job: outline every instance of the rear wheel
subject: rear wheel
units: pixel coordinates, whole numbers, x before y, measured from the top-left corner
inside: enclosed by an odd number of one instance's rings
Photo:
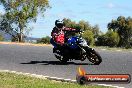
[[[60,60],[61,63],[67,63],[67,61],[64,57],[63,59],[63,56],[61,56],[55,55],[55,57],[59,60]]]
[[[63,59],[60,60],[60,62],[65,63],[67,63],[67,60],[63,58]]]
[[[55,57],[59,60],[61,61],[59,62],[66,63],[67,61],[63,56],[62,54],[61,56],[61,51],[58,49],[53,49],[54,51],[53,50]]]

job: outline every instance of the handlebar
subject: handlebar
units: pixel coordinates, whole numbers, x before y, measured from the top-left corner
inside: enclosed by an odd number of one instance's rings
[[[82,37],[82,34],[85,32],[83,30],[79,29],[80,30],[69,31],[65,31],[65,35],[68,36],[72,35],[72,33],[77,33],[78,35],[78,37]]]
[[[78,30],[66,31],[67,32],[73,32],[80,33],[84,33],[84,31],[80,29]]]

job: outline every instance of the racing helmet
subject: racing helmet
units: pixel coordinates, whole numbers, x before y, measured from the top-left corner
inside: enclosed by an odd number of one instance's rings
[[[63,28],[64,24],[64,22],[60,20],[56,20],[55,22],[55,26],[58,28]]]

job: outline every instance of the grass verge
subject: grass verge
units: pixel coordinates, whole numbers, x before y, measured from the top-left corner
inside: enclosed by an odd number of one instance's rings
[[[110,47],[100,46],[90,46],[90,47],[98,49],[103,49],[115,51],[115,50],[128,51],[132,51],[132,48],[127,49],[123,48],[114,47]]]
[[[4,72],[0,72],[0,88],[111,88],[109,87],[99,86],[89,85],[85,85],[83,86],[73,83],[60,82],[44,79],[36,78],[28,76],[20,75],[12,73]]]

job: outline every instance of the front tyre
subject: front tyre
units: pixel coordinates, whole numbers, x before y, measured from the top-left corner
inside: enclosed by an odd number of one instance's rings
[[[102,61],[102,59],[98,52],[97,52],[94,50],[93,50],[89,52],[88,58],[90,62],[91,62],[95,65],[99,65]]]

